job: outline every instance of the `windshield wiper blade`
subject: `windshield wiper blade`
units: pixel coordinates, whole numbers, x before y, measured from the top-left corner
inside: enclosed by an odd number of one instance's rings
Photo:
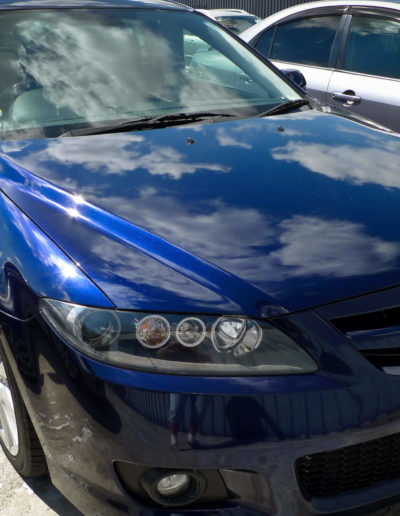
[[[278,105],[266,111],[265,111],[258,115],[260,117],[269,116],[277,114],[283,114],[288,113],[298,108],[309,104],[311,102],[306,99],[298,99],[296,100],[291,100]]]
[[[61,135],[61,137],[70,136],[78,136],[104,134],[110,133],[121,132],[132,130],[150,129],[154,127],[164,127],[170,125],[179,125],[187,123],[191,123],[212,118],[227,117],[234,117],[235,115],[223,112],[213,112],[201,111],[203,112],[185,113],[178,113],[162,115],[141,117],[136,119],[128,120],[104,126],[92,127],[67,131]]]

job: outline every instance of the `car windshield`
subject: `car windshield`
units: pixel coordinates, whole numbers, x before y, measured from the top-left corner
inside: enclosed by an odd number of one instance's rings
[[[255,24],[262,20],[255,16],[220,16],[216,18],[218,22],[236,34],[240,34]]]
[[[56,137],[75,129],[103,126],[107,123],[118,123],[143,117],[154,117],[180,113],[187,114],[201,112],[239,116],[254,116],[286,101],[300,99],[300,95],[239,42],[203,16],[177,9],[126,8],[104,9],[70,9],[3,11],[0,15],[0,134],[2,139]]]

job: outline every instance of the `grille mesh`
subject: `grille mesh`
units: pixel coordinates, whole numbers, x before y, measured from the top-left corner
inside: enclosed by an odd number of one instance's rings
[[[297,459],[295,463],[295,469],[301,491],[306,499],[331,497],[351,491],[372,486],[387,481],[392,480],[400,476],[400,432],[393,435],[346,447],[327,452],[312,454]]]

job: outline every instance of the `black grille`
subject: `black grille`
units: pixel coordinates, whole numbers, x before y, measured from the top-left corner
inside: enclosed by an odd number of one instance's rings
[[[295,469],[300,488],[305,498],[309,500],[313,498],[323,498],[335,496],[355,490],[365,488],[400,477],[400,432],[393,435],[346,447],[327,452],[312,454],[297,459],[295,463]]]
[[[400,307],[394,307],[381,310],[339,318],[335,318],[330,321],[344,333],[369,330],[381,328],[386,328],[398,326],[400,321]]]
[[[394,307],[385,309],[331,320],[332,324],[347,336],[349,340],[363,355],[368,360],[376,367],[383,370],[388,367],[400,367],[400,307]]]

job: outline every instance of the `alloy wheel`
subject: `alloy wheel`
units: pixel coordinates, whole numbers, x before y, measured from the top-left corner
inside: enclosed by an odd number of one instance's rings
[[[0,353],[0,439],[5,447],[11,455],[16,456],[19,450],[19,444],[17,423],[14,405],[3,359]]]

